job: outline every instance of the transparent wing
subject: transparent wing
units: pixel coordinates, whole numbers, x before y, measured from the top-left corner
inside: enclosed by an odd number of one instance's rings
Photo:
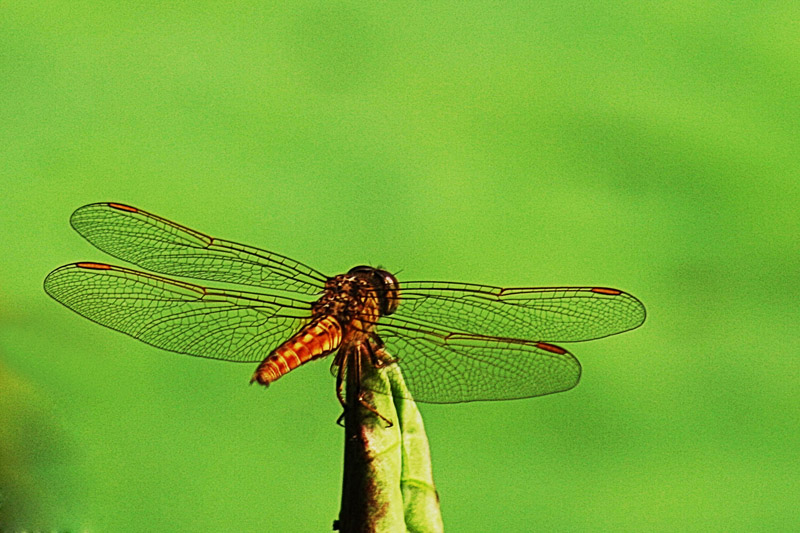
[[[505,288],[459,283],[437,282],[409,282],[401,284],[400,305],[392,316],[422,326],[451,332],[503,338],[556,342],[572,342],[596,339],[630,330],[640,326],[645,318],[645,309],[642,303],[630,294],[615,289],[592,287],[528,288]]]
[[[380,322],[378,330],[389,356],[395,358],[401,369],[414,400],[429,403],[452,403],[483,400],[502,400],[534,397],[568,390],[577,385],[581,374],[581,365],[567,350],[542,342],[530,342],[477,335],[448,332],[440,329],[423,327],[390,317]]]
[[[233,242],[211,237],[158,216],[136,208],[117,203],[95,203],[78,208],[70,218],[71,225],[78,233],[102,251],[151,271],[177,276],[249,285],[316,295],[322,290],[326,276],[312,268],[284,256]]]
[[[120,331],[153,346],[175,352],[230,361],[247,362],[261,361],[271,350],[301,328],[311,315],[309,302],[257,293],[208,288],[116,266],[96,263],[76,263],[63,266],[50,273],[44,281],[45,291],[56,300],[81,315],[106,327]]]

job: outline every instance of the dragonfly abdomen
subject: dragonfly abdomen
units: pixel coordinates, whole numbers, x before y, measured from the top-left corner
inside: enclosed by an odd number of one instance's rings
[[[332,316],[326,316],[311,323],[285,342],[276,348],[272,352],[258,367],[251,380],[266,386],[297,367],[313,359],[329,354],[340,346],[342,339],[342,328],[338,321]]]

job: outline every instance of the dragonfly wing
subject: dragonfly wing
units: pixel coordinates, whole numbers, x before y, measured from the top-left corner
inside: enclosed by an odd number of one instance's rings
[[[263,294],[208,288],[116,266],[92,263],[77,263],[60,267],[49,274],[44,283],[45,290],[53,298],[84,317],[109,328],[122,332],[153,346],[175,352],[230,361],[249,362],[261,361],[272,349],[299,329],[311,316],[308,302]]]
[[[408,282],[401,286],[400,305],[393,316],[422,325],[455,332],[506,338],[558,342],[572,342],[596,339],[630,330],[640,326],[645,318],[645,309],[642,303],[630,294],[615,289],[586,287],[542,288],[505,288],[446,282]]]
[[[378,325],[378,331],[389,355],[397,360],[414,400],[429,403],[452,403],[483,400],[502,400],[535,397],[568,390],[577,385],[581,374],[581,366],[572,354],[560,347],[541,342],[530,342],[468,334],[452,333],[434,328],[423,327],[390,317]]]
[[[233,242],[214,238],[137,208],[115,203],[95,203],[78,208],[69,219],[73,228],[93,245],[105,252],[146,269],[164,274],[249,285],[308,294],[319,294],[326,279],[322,273],[284,256]]]

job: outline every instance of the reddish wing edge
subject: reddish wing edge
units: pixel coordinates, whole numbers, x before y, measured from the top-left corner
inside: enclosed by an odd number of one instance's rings
[[[139,211],[137,208],[123,204],[116,203],[110,202],[112,203],[108,203],[108,206],[118,210],[127,211],[135,213],[138,213]]]
[[[112,266],[108,264],[88,262],[80,262],[75,264],[75,266],[86,269],[107,270],[112,269]]]

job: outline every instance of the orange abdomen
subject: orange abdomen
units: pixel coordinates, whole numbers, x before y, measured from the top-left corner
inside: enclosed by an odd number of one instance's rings
[[[342,328],[335,318],[328,316],[314,321],[274,350],[259,366],[250,382],[257,381],[266,386],[295,368],[311,360],[328,354],[337,349],[341,343],[342,337]]]

